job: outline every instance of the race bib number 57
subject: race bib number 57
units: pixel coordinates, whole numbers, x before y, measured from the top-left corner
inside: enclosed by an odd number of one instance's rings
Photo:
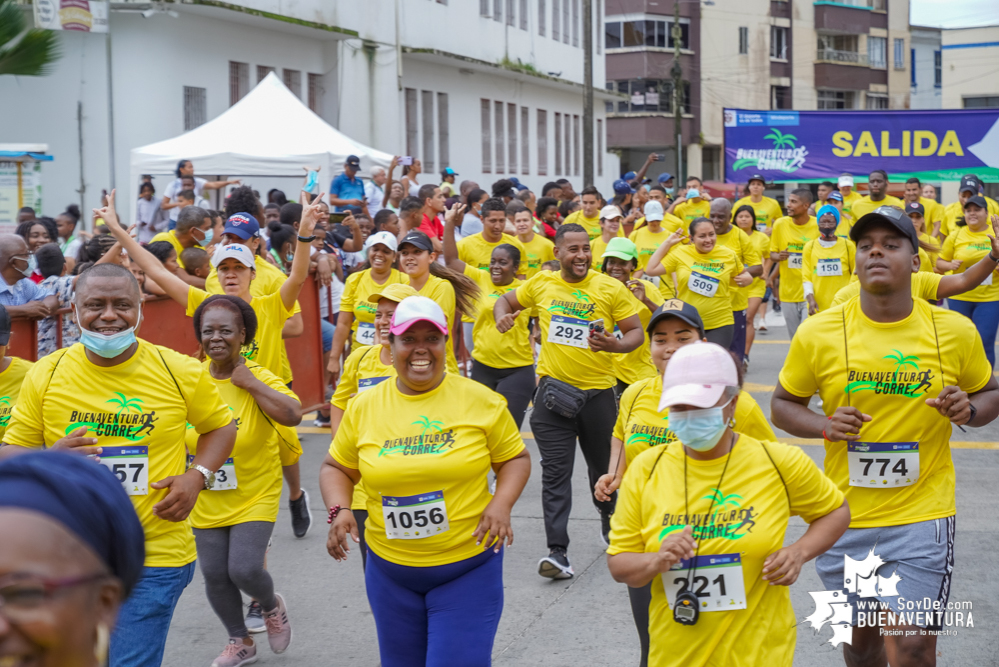
[[[148,495],[148,448],[144,446],[103,446],[100,458],[100,464],[105,466],[118,478],[128,495],[133,496]]]

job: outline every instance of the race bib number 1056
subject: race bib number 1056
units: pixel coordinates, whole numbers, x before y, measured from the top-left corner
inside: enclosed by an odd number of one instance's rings
[[[442,491],[406,497],[382,496],[383,515],[387,539],[423,539],[449,530],[447,510]]]

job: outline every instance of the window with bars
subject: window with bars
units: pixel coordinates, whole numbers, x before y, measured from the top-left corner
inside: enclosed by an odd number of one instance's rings
[[[771,104],[770,108],[774,110],[792,109],[791,88],[782,86],[771,86]]]
[[[515,26],[515,11],[514,13],[515,0],[506,0],[506,24],[510,26]]]
[[[788,35],[789,31],[787,27],[775,26],[771,26],[770,58],[774,60],[787,60]]]
[[[562,0],[562,39],[563,43],[568,44],[570,43],[571,33],[572,28],[571,23],[571,9],[570,4],[573,0]]]
[[[538,0],[538,33],[541,37],[545,36],[546,27],[545,0]]]
[[[539,176],[546,176],[548,172],[548,143],[547,112],[538,108],[537,112],[537,171]]]
[[[596,120],[597,136],[597,154],[595,158],[596,160],[597,174],[598,177],[603,176],[603,153],[604,155],[603,145],[604,140],[603,133],[603,122],[600,118]]]
[[[262,81],[269,73],[275,71],[275,68],[270,66],[256,65],[257,81],[258,83]]]
[[[824,110],[853,109],[855,100],[854,91],[821,90],[817,90],[817,109]]]
[[[490,17],[491,13],[490,8],[490,0],[480,0],[479,4],[480,6],[480,16]]]
[[[574,175],[579,176],[580,174],[581,151],[580,144],[581,139],[580,128],[580,115],[573,115],[573,155]]]
[[[491,102],[487,99],[480,99],[481,126],[482,171],[487,174],[492,172],[492,133],[491,110]]]
[[[438,153],[441,169],[445,168],[450,165],[449,148],[449,118],[448,93],[437,93],[437,108],[438,130],[439,143],[438,144]]]
[[[564,166],[566,174],[570,174],[572,169],[571,152],[572,154],[572,133],[571,116],[568,114],[563,114],[564,146]]]
[[[416,155],[418,151],[418,111],[417,90],[410,88],[405,88],[405,114],[406,136],[406,154],[410,156]]]
[[[501,174],[506,171],[505,152],[505,135],[504,126],[505,122],[504,103],[500,101],[494,101],[495,148],[495,157],[496,173]]]
[[[887,43],[887,38],[868,36],[868,58],[870,67],[878,69],[887,69],[887,57],[886,53]]]
[[[674,21],[637,20],[639,21],[607,21],[604,25],[604,36],[606,48],[638,47],[646,47],[673,48],[672,27]],[[681,19],[680,25],[681,35],[681,49],[689,49],[689,22],[685,19]]]
[[[738,53],[743,55],[748,54],[749,44],[748,27],[739,27],[738,31],[739,37],[739,49]]]
[[[507,103],[507,133],[508,143],[507,148],[509,173],[514,174],[517,172],[518,162],[517,158],[519,149],[518,132],[517,122],[518,108],[516,104],[512,103]]]
[[[230,106],[234,105],[246,95],[249,91],[249,64],[231,61],[229,63],[229,86]]]
[[[500,22],[502,21],[503,9],[503,4],[506,0],[493,0],[493,19]]]
[[[551,36],[554,41],[559,41],[561,37],[560,28],[560,0],[552,0],[552,25]]]
[[[528,107],[521,107],[520,129],[521,149],[521,173],[525,175],[530,174],[529,163],[530,165],[529,126],[529,111]]]
[[[579,47],[579,30],[580,26],[579,21],[579,0],[571,0],[572,4],[572,46]]]
[[[322,75],[313,73],[308,73],[308,106],[315,114],[321,114],[321,106],[320,102],[322,94],[322,86],[321,88]]]
[[[942,51],[937,49],[934,53],[934,86],[939,89],[942,85]]]
[[[558,112],[554,112],[554,163],[555,175],[560,175],[563,173],[562,166],[562,114]]]
[[[594,21],[594,39],[596,46],[597,55],[602,53],[602,36],[601,31],[599,28],[599,19],[603,17],[602,0],[596,0],[595,15],[593,16],[597,17],[597,21]]]
[[[521,29],[526,31],[529,30],[528,19],[528,0],[520,0],[519,6],[520,28]]]
[[[607,89],[619,91],[628,95],[628,101],[622,100],[617,103],[617,109],[619,113],[651,112],[672,113],[673,109],[673,85],[671,80],[663,79],[635,79],[620,81],[607,81]],[[683,113],[690,113],[690,82],[684,81],[682,92],[682,107]],[[608,110],[614,111],[611,102]]]
[[[421,159],[423,168],[428,172],[432,172],[436,170],[434,156],[435,133],[434,128],[435,123],[434,106],[434,94],[432,91],[421,91],[422,138],[422,150]]]
[[[905,40],[902,38],[894,38],[894,70],[905,70]]]
[[[187,131],[194,129],[205,123],[207,119],[207,105],[206,88],[184,86],[183,90],[184,112],[184,130]]]
[[[297,70],[283,69],[283,80],[285,84],[296,97],[301,98],[301,72]]]
[[[866,109],[871,110],[885,110],[889,108],[889,99],[887,95],[867,93],[866,98]]]

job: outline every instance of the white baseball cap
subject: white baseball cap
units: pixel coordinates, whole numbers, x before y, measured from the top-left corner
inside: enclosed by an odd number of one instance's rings
[[[664,219],[664,211],[660,202],[655,200],[649,200],[644,207],[644,215],[647,221],[660,221]]]
[[[738,375],[734,360],[726,349],[714,343],[697,342],[683,347],[676,351],[670,359],[663,377],[663,391],[659,404],[659,411],[674,405],[692,405],[699,408],[713,407],[721,397],[726,387],[738,385]]]
[[[253,253],[247,246],[234,243],[218,247],[211,260],[212,266],[216,268],[227,258],[234,258],[248,268],[255,268],[255,262]]]
[[[602,219],[615,219],[613,218],[624,217],[621,211],[616,205],[607,205],[601,209],[600,216],[598,216]]]
[[[381,231],[369,236],[365,242],[364,247],[365,254],[372,247],[377,244],[381,244],[384,245],[394,252],[398,250],[398,243],[396,237],[390,233],[385,231]]]
[[[429,322],[439,329],[441,333],[448,335],[447,319],[441,307],[432,299],[422,296],[411,296],[402,300],[397,307],[393,315],[390,327],[390,332],[395,335],[402,334],[417,322],[424,321]]]
[[[852,176],[848,175],[843,175],[838,178],[838,186],[843,187],[852,187],[854,184],[854,180]]]

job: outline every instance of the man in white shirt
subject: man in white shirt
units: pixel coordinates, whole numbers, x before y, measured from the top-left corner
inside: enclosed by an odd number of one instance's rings
[[[387,171],[382,167],[376,166],[371,169],[371,179],[363,185],[368,206],[368,210],[372,216],[382,209],[385,193],[383,188],[387,179]]]

